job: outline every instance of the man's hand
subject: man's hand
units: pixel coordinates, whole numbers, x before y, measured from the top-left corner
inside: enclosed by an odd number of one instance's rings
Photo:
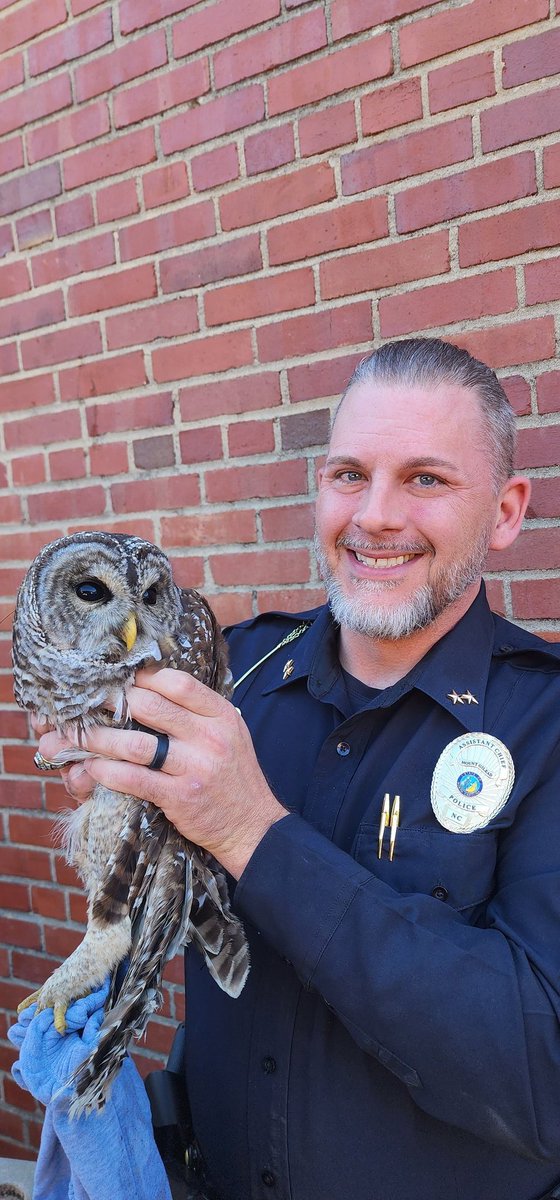
[[[155,672],[138,672],[136,685],[128,694],[129,707],[136,721],[169,735],[169,752],[161,771],[152,771],[145,765],[153,760],[157,739],[151,734],[139,731],[98,727],[86,736],[85,747],[102,756],[64,770],[65,786],[75,798],[84,799],[95,780],[120,793],[127,793],[157,804],[185,837],[210,851],[233,876],[238,879],[264,833],[287,812],[273,795],[259,767],[247,726],[234,706],[186,673],[166,668]],[[50,758],[63,746],[58,734],[47,734],[41,741],[41,753]],[[86,792],[85,776],[90,782]]]
[[[60,769],[60,774],[65,788],[68,794],[80,804],[89,798],[95,785],[91,776],[86,772],[82,763],[77,763]],[[38,749],[47,760],[52,760],[59,751],[67,749],[71,744],[57,732],[46,722],[40,721],[36,716],[31,715],[31,724],[36,734],[40,737]]]

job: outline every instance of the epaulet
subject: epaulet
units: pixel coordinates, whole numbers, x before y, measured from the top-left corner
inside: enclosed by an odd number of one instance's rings
[[[304,616],[302,620],[301,614],[297,619],[297,624],[252,665],[234,682],[233,691],[267,660],[279,650],[297,639],[305,633],[313,623],[315,613]],[[247,628],[251,627],[259,618],[243,622],[242,627]],[[274,613],[265,615],[272,616],[277,616],[285,618],[287,614]]]
[[[534,655],[542,656],[552,662],[556,668],[560,668],[560,643],[550,642],[543,638],[494,614],[496,633],[494,653],[506,657]]]

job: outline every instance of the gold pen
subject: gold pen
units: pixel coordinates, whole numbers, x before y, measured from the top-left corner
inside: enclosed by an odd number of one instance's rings
[[[378,858],[381,858],[383,846],[384,834],[386,828],[389,824],[390,804],[390,798],[389,793],[385,793],[380,820],[378,842]]]
[[[400,795],[395,795],[391,812],[390,823],[390,843],[389,858],[391,862],[393,858],[400,817]]]

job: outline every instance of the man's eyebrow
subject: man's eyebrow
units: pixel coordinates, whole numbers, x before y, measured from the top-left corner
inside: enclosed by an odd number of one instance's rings
[[[405,470],[410,470],[428,467],[453,469],[452,470],[457,471],[458,467],[456,463],[442,458],[431,456],[417,457],[405,460],[400,466]],[[325,465],[329,467],[343,465],[363,469],[364,465],[362,461],[352,456],[342,455],[337,455],[328,458]]]
[[[328,456],[325,466],[332,466],[343,465],[363,469],[363,463],[358,459],[354,457],[345,455]]]

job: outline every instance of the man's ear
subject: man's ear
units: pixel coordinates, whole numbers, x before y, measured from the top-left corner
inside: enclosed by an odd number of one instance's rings
[[[490,549],[499,551],[505,549],[512,544],[520,531],[523,519],[529,502],[531,491],[531,482],[526,476],[516,475],[507,480],[501,490],[498,500],[497,516],[495,528],[490,543]]]

